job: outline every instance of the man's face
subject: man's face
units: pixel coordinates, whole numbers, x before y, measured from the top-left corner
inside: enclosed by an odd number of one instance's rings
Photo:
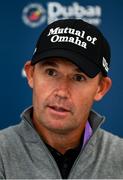
[[[61,133],[65,133],[73,131],[80,131],[83,129],[88,118],[89,112],[94,100],[98,100],[102,97],[98,97],[101,88],[99,74],[94,78],[90,78],[80,71],[77,66],[70,62],[64,59],[56,58],[51,58],[36,64],[34,68],[32,67],[31,73],[30,73],[32,77],[28,78],[30,86],[33,88],[33,120],[38,122],[43,129],[50,131]]]

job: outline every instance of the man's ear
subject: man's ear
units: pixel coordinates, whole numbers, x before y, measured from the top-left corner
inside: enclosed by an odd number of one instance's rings
[[[112,83],[112,80],[108,77],[104,77],[100,80],[99,85],[99,86],[96,93],[94,100],[97,101],[101,100],[106,93],[108,92],[111,87]]]
[[[33,76],[34,70],[34,66],[31,65],[31,61],[27,61],[24,66],[24,68],[28,82],[29,85],[32,89],[33,87]]]

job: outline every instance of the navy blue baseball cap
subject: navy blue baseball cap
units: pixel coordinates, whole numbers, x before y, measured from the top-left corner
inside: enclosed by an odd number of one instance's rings
[[[58,57],[65,58],[69,60],[80,68],[81,71],[91,78],[95,77],[99,72],[102,72],[104,76],[107,76],[109,69],[111,55],[110,51],[110,47],[108,42],[98,28],[80,19],[66,19],[62,20],[59,20],[52,23],[47,26],[41,34],[37,42],[36,47],[31,60],[31,64],[33,65],[48,58],[54,57]]]

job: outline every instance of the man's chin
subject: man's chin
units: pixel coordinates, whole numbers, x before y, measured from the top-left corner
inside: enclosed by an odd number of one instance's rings
[[[60,120],[62,119],[57,120],[59,119],[50,119],[48,120],[47,118],[47,123],[44,124],[45,128],[49,131],[54,132],[52,133],[63,134],[67,134],[73,131],[74,129],[75,131],[75,125],[72,125],[70,121],[71,120],[65,119]]]

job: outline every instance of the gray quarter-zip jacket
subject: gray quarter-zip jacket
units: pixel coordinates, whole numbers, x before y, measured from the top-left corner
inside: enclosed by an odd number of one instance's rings
[[[42,140],[34,128],[31,122],[30,114],[31,108],[27,109],[22,115],[22,121],[17,125],[8,128],[4,130],[0,131],[0,179],[62,179],[60,172],[56,163],[54,159]],[[98,126],[103,122],[104,118],[92,110],[90,113],[90,123],[93,130],[93,133],[87,144],[82,148],[80,153],[75,161],[71,170],[68,178],[71,179],[123,179],[123,139],[113,135],[103,130]]]

